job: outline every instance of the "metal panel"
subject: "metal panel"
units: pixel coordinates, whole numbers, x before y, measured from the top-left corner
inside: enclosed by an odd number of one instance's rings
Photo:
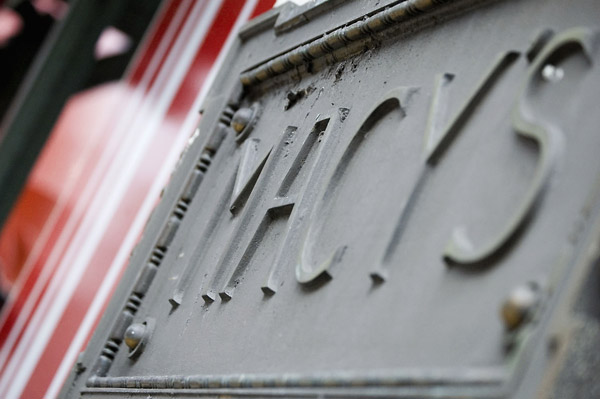
[[[306,397],[594,397],[597,393],[599,327],[598,284],[583,284],[598,274],[600,170],[598,116],[591,111],[600,91],[598,25],[600,9],[594,0],[567,7],[560,1],[339,1],[320,14],[311,8],[275,10],[244,29],[206,103],[202,121],[170,182],[103,320],[62,393],[63,397],[171,397],[175,396]]]

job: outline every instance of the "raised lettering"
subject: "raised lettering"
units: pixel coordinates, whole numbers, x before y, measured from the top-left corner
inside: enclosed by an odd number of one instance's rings
[[[465,230],[459,227],[455,229],[450,240],[444,249],[444,256],[447,260],[459,264],[476,264],[496,253],[505,246],[518,231],[523,227],[539,201],[552,173],[554,164],[562,149],[564,138],[563,134],[558,126],[536,116],[529,102],[533,92],[539,89],[539,85],[552,84],[554,80],[552,76],[543,76],[548,74],[548,68],[553,69],[558,62],[574,53],[582,53],[592,65],[592,54],[597,44],[597,35],[585,28],[575,28],[564,32],[550,40],[533,60],[528,70],[523,88],[519,94],[512,115],[512,125],[517,134],[535,141],[539,148],[539,160],[533,180],[521,203],[517,207],[515,213],[498,235],[488,243],[480,248],[473,247]]]
[[[448,99],[447,90],[454,78],[454,74],[446,73],[437,76],[435,82],[435,89],[424,138],[424,148],[425,162],[405,205],[402,210],[395,229],[383,255],[381,262],[371,271],[370,275],[374,282],[384,282],[388,277],[388,270],[391,260],[406,229],[414,208],[432,171],[450,145],[460,132],[466,122],[510,65],[518,58],[518,53],[511,51],[500,54],[470,95],[444,129],[440,129],[445,112]]]
[[[243,277],[252,258],[271,228],[273,226],[287,220],[296,202],[295,193],[290,193],[290,189],[294,184],[300,172],[305,166],[306,158],[317,141],[328,125],[329,118],[319,120],[307,136],[281,183],[274,186],[272,181],[276,171],[281,168],[283,160],[288,157],[289,149],[298,138],[297,127],[288,127],[285,133],[273,153],[272,161],[266,164],[261,174],[265,175],[255,189],[258,193],[250,199],[236,230],[231,238],[219,263],[210,287],[202,296],[206,302],[215,301],[217,292],[223,301],[231,299],[234,291]],[[275,191],[271,191],[273,187],[277,187]],[[258,205],[266,200],[266,204]]]

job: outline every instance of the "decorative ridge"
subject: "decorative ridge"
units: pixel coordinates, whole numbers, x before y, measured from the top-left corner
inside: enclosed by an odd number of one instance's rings
[[[86,385],[90,388],[184,389],[265,388],[300,387],[304,388],[325,387],[333,388],[338,387],[402,387],[413,386],[428,387],[451,386],[500,386],[507,381],[504,369],[494,368],[475,369],[448,370],[442,369],[432,370],[414,369],[390,371],[373,371],[365,373],[345,372],[334,372],[311,374],[287,373],[278,374],[198,375],[184,376],[180,375],[168,376],[133,376],[105,377],[93,376],[88,379]]]
[[[368,38],[372,35],[387,29],[392,26],[411,19],[437,8],[441,5],[453,0],[408,0],[393,6],[389,7],[371,16],[343,27],[339,28],[308,43],[295,48],[277,57],[241,74],[240,81],[245,86],[251,86],[287,72],[295,68],[346,46],[351,43]]]

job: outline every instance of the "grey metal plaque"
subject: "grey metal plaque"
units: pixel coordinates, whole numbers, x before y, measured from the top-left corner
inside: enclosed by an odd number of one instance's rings
[[[600,397],[600,274],[597,262],[600,252],[600,113],[600,4],[596,1],[473,1],[409,0],[324,2],[274,10],[244,27],[205,103],[201,124],[173,175],[99,327],[64,388],[62,397],[265,397],[584,398]]]

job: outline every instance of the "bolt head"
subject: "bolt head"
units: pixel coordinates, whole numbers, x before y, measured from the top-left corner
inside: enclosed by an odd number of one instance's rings
[[[248,108],[239,108],[232,117],[231,126],[236,133],[241,133],[251,121],[254,113],[252,109]]]
[[[144,337],[146,332],[146,325],[139,323],[135,323],[130,325],[127,329],[124,334],[124,338],[125,344],[131,349],[129,350],[134,350],[140,343]]]
[[[512,331],[520,327],[529,319],[538,303],[539,299],[539,293],[537,287],[531,284],[527,284],[516,288],[512,291],[504,302],[501,308],[501,317],[507,330]]]

